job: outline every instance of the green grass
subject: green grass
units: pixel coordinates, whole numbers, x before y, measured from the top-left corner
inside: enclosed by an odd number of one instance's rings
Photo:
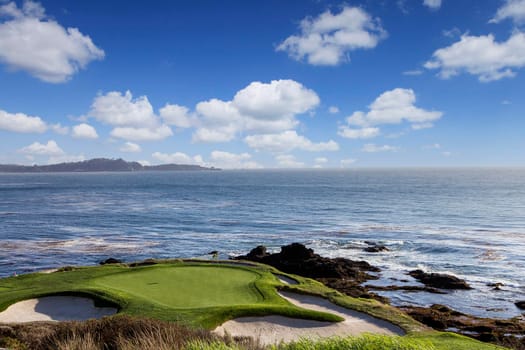
[[[153,318],[162,320],[175,321],[211,329],[229,319],[244,316],[252,316],[276,314],[293,317],[329,321],[341,321],[340,317],[325,313],[297,308],[277,295],[275,288],[279,283],[270,270],[263,268],[192,262],[183,263],[179,261],[132,268],[125,265],[120,265],[78,268],[71,271],[62,271],[49,274],[36,273],[0,279],[0,311],[18,301],[41,296],[63,294],[92,296],[99,305],[109,305],[118,306],[120,314]]]
[[[197,308],[218,306],[247,305],[265,302],[265,298],[255,286],[255,282],[261,275],[249,270],[229,268],[217,266],[160,266],[158,267],[133,271],[127,271],[94,279],[95,284],[106,290],[113,290],[123,292],[138,298],[146,296],[150,301],[174,308]]]
[[[503,348],[488,344],[477,342],[471,339],[457,335],[448,333],[442,333],[436,335],[414,336],[391,336],[367,334],[356,337],[337,337],[315,340],[305,339],[286,344],[280,344],[268,347],[268,350],[499,350]],[[189,342],[184,348],[184,350],[244,350],[248,348],[241,345],[230,344],[228,345],[223,342],[218,341],[210,342],[197,339]]]
[[[402,337],[375,335],[364,335],[357,337],[349,337],[343,338],[337,337],[321,340],[314,341],[310,340],[302,340],[297,342],[275,346],[273,350],[382,350],[386,349],[399,350],[437,350],[430,342],[424,340]]]
[[[391,322],[403,328],[408,334],[403,337],[392,337],[376,336],[327,340],[318,342],[305,341],[277,347],[278,350],[355,349],[410,349],[416,343],[418,349],[457,350],[481,349],[486,350],[501,348],[453,334],[432,331],[395,308],[369,299],[351,298],[329,288],[314,280],[285,274],[269,266],[257,264],[249,266],[193,261],[180,261],[164,261],[156,265],[136,267],[132,268],[126,265],[112,265],[69,269],[49,274],[36,273],[0,279],[0,312],[17,301],[43,296],[62,294],[91,296],[100,305],[112,305],[118,307],[120,315],[144,317],[168,321],[174,321],[194,327],[212,329],[229,319],[245,316],[259,316],[275,314],[291,317],[335,322],[343,320],[335,315],[297,308],[279,296],[276,289],[284,289],[299,293],[318,295],[329,299],[335,303]],[[285,286],[276,279],[274,272],[296,279],[300,284]],[[223,344],[212,345],[209,349],[237,349]]]

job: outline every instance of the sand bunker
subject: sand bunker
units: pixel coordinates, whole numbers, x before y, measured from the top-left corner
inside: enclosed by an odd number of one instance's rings
[[[290,318],[281,316],[251,317],[245,317],[232,320],[226,322],[213,331],[221,336],[227,333],[233,337],[238,336],[258,338],[262,344],[267,345],[297,340],[301,338],[321,338],[333,336],[341,336],[358,335],[364,333],[372,333],[390,335],[403,335],[404,333],[402,329],[386,321],[375,318],[369,315],[338,306],[323,298],[286,292],[280,292],[281,296],[298,307],[335,314],[345,318],[343,322],[334,323]]]
[[[274,274],[281,283],[288,285],[297,285],[298,283],[297,281],[293,279],[283,275],[278,274]]]
[[[117,313],[118,309],[110,307],[96,307],[92,299],[82,297],[64,296],[51,296],[35,299],[31,299],[19,302],[10,306],[4,311],[0,313],[0,323],[14,323],[40,321],[53,321],[86,320],[94,318],[99,318]]]

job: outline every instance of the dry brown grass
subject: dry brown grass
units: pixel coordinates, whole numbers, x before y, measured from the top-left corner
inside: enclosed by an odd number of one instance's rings
[[[0,337],[15,339],[24,345],[18,349],[45,350],[132,350],[138,349],[145,350],[182,350],[187,342],[198,340],[205,342],[212,342],[219,339],[207,331],[192,329],[181,325],[150,319],[134,318],[126,316],[119,316],[83,322],[42,322],[14,325],[6,327]]]

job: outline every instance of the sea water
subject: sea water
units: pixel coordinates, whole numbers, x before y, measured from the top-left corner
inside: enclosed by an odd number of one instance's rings
[[[0,277],[69,265],[90,265],[110,257],[131,261],[147,258],[206,257],[208,252],[218,250],[221,258],[246,253],[257,245],[264,244],[272,251],[279,251],[280,246],[299,241],[324,256],[363,259],[382,269],[379,280],[368,282],[377,285],[420,285],[405,273],[413,269],[452,274],[465,279],[475,288],[470,291],[454,291],[444,295],[421,292],[379,292],[391,299],[394,305],[426,305],[440,303],[474,315],[506,318],[521,314],[513,302],[525,299],[525,169],[376,169],[288,171],[279,170],[247,171],[28,174],[0,174]],[[388,252],[366,253],[367,240],[386,245]],[[487,284],[503,283],[499,292]]]

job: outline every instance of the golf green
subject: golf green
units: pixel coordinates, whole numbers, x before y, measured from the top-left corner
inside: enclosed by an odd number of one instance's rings
[[[197,308],[219,306],[244,305],[253,304],[264,301],[263,296],[257,289],[254,283],[261,276],[254,271],[223,266],[157,266],[150,268],[144,268],[137,270],[130,270],[93,279],[93,283],[107,289],[122,292],[140,298],[146,298],[152,302],[175,308]]]

